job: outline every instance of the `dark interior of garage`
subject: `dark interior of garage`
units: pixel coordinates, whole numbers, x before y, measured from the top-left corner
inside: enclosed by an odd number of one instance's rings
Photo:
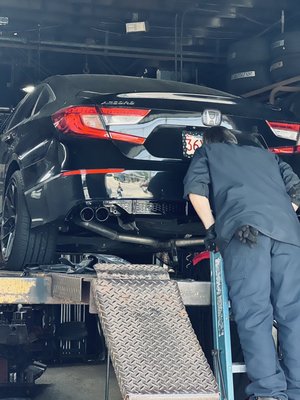
[[[204,240],[208,230],[184,192],[184,179],[195,151],[204,144],[204,135],[211,126],[233,131],[238,145],[263,150],[281,157],[300,177],[300,0],[0,0],[0,400],[49,400],[106,399],[147,400],[151,397],[120,393],[123,376],[131,370],[133,353],[125,358],[123,348],[144,336],[149,342],[149,353],[141,346],[137,351],[145,372],[148,367],[144,360],[151,360],[153,371],[162,353],[169,345],[174,356],[164,368],[161,380],[152,377],[154,386],[170,375],[175,387],[180,379],[194,383],[186,368],[176,370],[177,360],[186,357],[189,366],[203,357],[206,375],[200,380],[208,383],[204,397],[182,397],[186,400],[245,400],[245,388],[250,382],[245,373],[245,364],[235,323],[231,314],[224,277],[212,271],[218,260],[219,248],[208,249]],[[186,320],[191,337],[198,339],[202,347],[195,362],[189,346],[179,349],[178,343],[184,343],[182,331],[174,338],[181,321],[173,326],[154,324],[165,311],[159,302],[172,306],[171,294],[157,290],[157,286],[137,288],[140,304],[126,292],[105,286],[101,293],[101,279],[106,282],[112,277],[121,281],[143,279],[163,285],[175,281],[181,294],[179,317]],[[228,375],[221,375],[225,357],[215,349],[214,335],[221,321],[226,323],[230,343],[223,343],[238,371],[232,380],[234,395],[226,397]],[[108,349],[117,333],[125,368],[123,372],[115,368],[118,384],[110,372],[120,361]],[[299,219],[300,182],[292,195],[299,200],[292,212],[295,219]],[[277,321],[273,321],[273,333],[279,360],[282,355],[277,340]],[[108,306],[101,296],[111,291],[118,294]],[[129,331],[132,314],[141,323],[135,331]],[[126,320],[126,306],[132,302],[136,307]],[[108,310],[116,326],[106,326]],[[152,353],[155,335],[162,339],[155,342],[157,354]],[[151,304],[153,292],[157,296],[155,305]],[[142,320],[149,310],[151,317],[146,321]],[[137,366],[132,379],[141,371]]]
[[[205,85],[241,94],[266,86],[274,82],[299,75],[291,60],[298,60],[300,52],[295,34],[299,19],[299,6],[297,0],[259,1],[255,0],[183,1],[164,0],[144,1],[93,0],[35,1],[1,0],[0,17],[0,30],[1,106],[14,106],[22,96],[21,88],[30,84],[35,84],[50,75],[72,73],[94,73],[150,77],[175,80]],[[254,83],[241,85],[239,79],[231,80],[230,76],[254,70],[258,72]],[[279,47],[273,47],[282,37],[282,33],[290,35],[290,49],[281,55]],[[283,56],[288,58],[289,66],[281,70],[275,69],[270,74],[270,67]],[[251,46],[256,46],[257,42],[260,50],[251,53]],[[235,43],[250,39],[250,43]]]

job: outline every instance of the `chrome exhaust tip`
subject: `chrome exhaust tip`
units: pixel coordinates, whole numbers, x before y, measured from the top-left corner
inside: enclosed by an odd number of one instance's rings
[[[105,207],[99,207],[98,209],[97,207],[95,214],[97,221],[101,222],[105,222],[109,217],[109,210]]]
[[[81,220],[85,222],[89,222],[93,220],[95,215],[94,209],[90,207],[84,207],[80,212],[80,216]]]

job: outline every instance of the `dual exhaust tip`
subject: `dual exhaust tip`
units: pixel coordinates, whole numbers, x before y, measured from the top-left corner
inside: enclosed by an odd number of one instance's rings
[[[106,221],[109,217],[109,211],[110,210],[105,207],[99,207],[95,209],[91,207],[84,207],[80,212],[80,216],[81,220],[85,222],[89,222],[95,219],[100,222],[102,222]]]

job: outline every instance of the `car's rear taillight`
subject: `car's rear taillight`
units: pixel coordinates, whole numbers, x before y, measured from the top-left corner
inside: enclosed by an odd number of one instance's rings
[[[101,107],[100,110],[101,114],[106,125],[112,126],[113,125],[127,125],[136,124],[140,122],[145,117],[150,113],[150,110],[144,109],[123,108],[119,108]]]
[[[112,107],[101,107],[100,111],[102,118],[106,125],[110,127],[113,126],[134,125],[139,123],[149,114],[151,110],[145,109],[126,108]],[[142,144],[145,142],[145,138],[138,136],[132,135],[128,133],[118,132],[113,131],[109,128],[109,136],[114,140],[123,141],[138,144]]]
[[[133,125],[139,123],[145,116],[149,114],[150,110],[144,109],[123,108],[111,107],[83,106],[73,106],[57,111],[52,117],[55,128],[64,133],[69,133],[78,134],[100,139],[112,139],[129,142],[137,144],[143,144],[145,140],[144,138],[128,133],[111,131],[109,127],[119,125]]]
[[[268,125],[276,136],[282,138],[297,141],[298,139],[300,128],[300,124],[296,123],[288,123],[278,122],[266,121]]]
[[[300,153],[300,146],[298,145],[294,146],[289,146],[275,147],[269,148],[270,151],[276,154],[291,154]]]
[[[98,112],[96,107],[90,106],[74,106],[65,108],[56,112],[52,117],[53,122],[55,127],[60,131],[64,133],[73,133],[83,135],[90,137],[105,139],[109,139],[109,136],[101,120]]]

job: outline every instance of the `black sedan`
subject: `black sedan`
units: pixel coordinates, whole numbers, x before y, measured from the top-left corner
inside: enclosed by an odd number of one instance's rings
[[[61,253],[96,251],[103,253],[107,252],[121,255],[172,250],[178,247],[197,247],[203,230],[191,207],[182,199],[183,191],[182,181],[195,149],[202,145],[203,130],[218,124],[243,132],[239,139],[244,143],[270,147],[273,151],[286,155],[293,164],[297,158],[299,125],[291,122],[292,118],[275,109],[257,104],[226,93],[200,86],[168,81],[117,76],[91,75],[52,76],[40,84],[20,102],[2,130],[0,152],[1,251],[5,269],[20,270],[26,265],[52,263],[56,252]]]

